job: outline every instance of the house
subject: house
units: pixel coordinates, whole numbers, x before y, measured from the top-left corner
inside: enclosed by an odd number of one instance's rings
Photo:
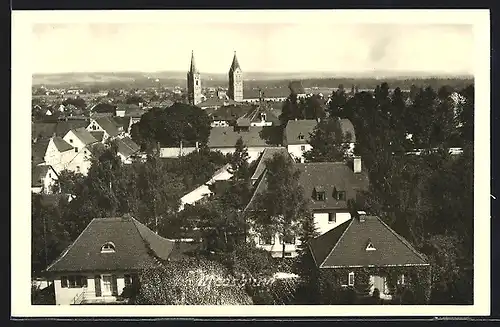
[[[234,125],[237,119],[243,116],[248,113],[248,111],[253,108],[248,106],[242,105],[229,105],[227,106],[223,106],[219,108],[210,108],[206,109],[207,114],[212,120],[211,127],[228,127]]]
[[[288,150],[297,161],[304,162],[303,154],[313,148],[309,143],[310,135],[314,130],[318,123],[318,120],[290,120],[287,124],[284,135],[284,142],[286,145]],[[353,124],[347,119],[339,119],[340,126],[345,135],[350,135],[349,146],[349,150],[352,154],[354,147],[356,140],[355,130]]]
[[[201,108],[202,109],[217,109],[225,106],[234,105],[232,106],[237,105],[237,102],[233,100],[228,98],[212,97],[213,98],[209,98],[204,101],[197,104],[197,106]]]
[[[96,138],[93,137],[87,129],[83,128],[76,128],[78,129],[73,129],[68,132],[63,138],[66,142],[75,148],[75,153],[77,153],[82,149],[86,147],[91,144],[98,142]]]
[[[44,158],[44,163],[51,166],[57,173],[59,173],[66,168],[67,163],[71,161],[76,155],[74,147],[59,136],[55,136],[50,138],[45,151]]]
[[[91,159],[97,152],[105,149],[105,145],[99,142],[95,142],[90,144],[89,144],[79,150],[76,154],[70,161],[66,163],[66,168],[67,170],[83,174],[83,175],[87,175],[92,163]]]
[[[213,193],[210,189],[211,185],[219,181],[226,181],[230,179],[232,175],[229,170],[231,164],[227,164],[215,172],[209,181],[198,187],[194,190],[185,195],[181,199],[181,204],[179,208],[179,212],[185,209],[185,205],[193,205],[197,202],[209,196]]]
[[[87,129],[83,128],[78,128],[69,131],[63,138],[67,143],[73,146],[75,155],[73,157],[70,161],[66,162],[66,169],[80,173],[86,175],[91,165],[90,159],[92,154],[96,149],[104,147],[104,145],[97,140]],[[96,144],[99,144],[103,147],[97,147]]]
[[[31,150],[31,159],[32,165],[36,165],[41,164],[45,162],[45,156],[50,141],[50,137],[49,139],[43,139],[39,140],[36,142],[32,143]]]
[[[115,123],[119,130],[122,130],[124,136],[130,136],[131,131],[132,121],[131,117],[113,117]]]
[[[119,117],[130,117],[131,121],[131,125],[139,121],[142,116],[146,111],[137,105],[133,104],[119,104],[116,109],[116,116]]]
[[[140,150],[140,147],[129,137],[122,137],[124,138],[119,138],[115,140],[117,147],[117,153],[123,163],[128,164],[132,163],[135,157],[139,154]]]
[[[181,147],[161,147],[160,150],[160,158],[176,158],[187,155],[191,153],[199,150],[198,145],[194,147],[183,147],[181,142]]]
[[[32,174],[31,191],[34,193],[40,193],[49,194],[53,193],[54,187],[58,181],[58,175],[56,171],[49,165],[32,165]]]
[[[280,132],[274,127],[250,127],[250,120],[245,118],[239,118],[235,127],[226,127],[212,128],[209,136],[208,147],[213,151],[219,151],[225,154],[233,153],[235,150],[235,145],[239,138],[241,137],[245,145],[246,145],[250,161],[257,159],[262,151],[266,148],[281,144],[278,138]]]
[[[391,299],[397,287],[413,284],[411,269],[420,268],[429,269],[430,266],[425,256],[421,254],[407,241],[399,235],[378,217],[368,215],[364,212],[359,212],[359,217],[344,222],[334,229],[308,242],[308,246],[316,266],[321,273],[326,273],[335,285],[342,287],[351,287],[362,293],[368,291],[369,295],[373,294],[374,290],[378,289],[381,299]]]
[[[86,127],[87,131],[92,132],[103,132],[103,134],[95,134],[100,138],[100,142],[105,143],[108,139],[112,139],[120,136],[124,132],[122,126],[118,126],[115,120],[111,117],[103,117],[99,118],[90,118],[90,124]]]
[[[301,163],[296,163],[294,167],[300,171],[299,184],[303,189],[305,198],[310,200],[309,208],[313,211],[314,222],[318,232],[323,234],[352,219],[350,211],[349,202],[354,200],[358,205],[363,206],[363,199],[360,192],[367,190],[369,185],[368,174],[361,168],[361,158],[355,157],[352,169],[348,164],[341,162]],[[278,235],[255,235],[257,246],[272,252],[272,256],[282,256],[282,245],[277,242],[279,239]],[[256,202],[257,195],[265,192],[267,188],[266,175],[265,169],[256,185],[254,193],[245,210],[247,212],[258,212],[259,208]],[[298,239],[292,239],[286,243],[286,256],[296,257],[296,246],[301,244]]]
[[[113,116],[117,115],[116,114],[116,106],[113,105],[109,103],[103,102],[101,102],[96,104],[90,108],[90,112],[93,114],[99,114],[97,113],[103,114],[107,114]]]
[[[116,218],[97,218],[93,219],[71,245],[46,269],[45,273],[48,279],[54,282],[55,289],[56,305],[62,305],[119,302],[125,287],[138,283],[138,273],[145,267],[157,266],[162,261],[167,261],[180,251],[173,240],[163,238],[158,235],[132,217],[125,216]]]

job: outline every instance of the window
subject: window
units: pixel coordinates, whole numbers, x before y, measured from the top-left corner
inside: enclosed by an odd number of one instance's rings
[[[69,143],[73,143],[73,139],[68,140],[71,142]]]
[[[293,236],[286,236],[284,239],[285,239],[285,244],[295,244],[295,237]],[[283,237],[280,236],[279,240],[280,244],[284,244],[283,243]]]
[[[259,245],[274,245],[275,243],[275,238],[270,235],[264,235],[259,237]]]
[[[132,276],[130,275],[126,275],[128,274],[124,275],[124,281],[125,287],[131,285],[132,283]]]
[[[50,172],[49,172],[48,176],[50,177],[48,178],[52,178],[52,176]]]
[[[78,172],[80,172],[80,166],[76,166],[77,173]]]
[[[299,134],[299,137],[298,135],[299,140],[303,140],[304,139],[304,135],[303,134]]]
[[[76,275],[68,276],[62,276],[61,279],[61,287],[64,288],[78,288],[87,287],[87,280],[86,276]]]
[[[305,147],[303,144],[301,147],[301,151],[305,151]]]
[[[92,130],[96,131],[94,130],[96,130],[96,126],[94,124],[92,127]]]
[[[73,148],[75,149],[75,152],[78,152],[78,147]]]
[[[397,284],[400,285],[405,285],[405,276],[406,275],[402,274],[398,276]]]
[[[324,191],[317,191],[316,194],[316,200],[319,201],[324,201],[326,200],[326,196]]]
[[[338,191],[336,195],[336,200],[339,201],[345,201],[346,199],[346,192],[344,191]]]
[[[350,272],[348,275],[348,286],[354,286],[354,272]]]
[[[366,251],[375,251],[376,249],[371,241],[372,240],[368,240],[368,243],[366,247]]]
[[[115,245],[111,242],[106,242],[101,248],[101,253],[111,253],[115,252]]]
[[[196,86],[200,85],[199,84],[199,81],[197,79],[196,81]]]
[[[290,252],[285,252],[285,257],[291,257],[292,255],[292,253]]]
[[[336,213],[333,212],[332,214],[332,212],[328,214],[328,222],[331,223],[336,223]]]

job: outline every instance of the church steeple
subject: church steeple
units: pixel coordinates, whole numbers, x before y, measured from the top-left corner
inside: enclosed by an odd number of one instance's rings
[[[234,55],[232,63],[230,68],[230,72],[233,72],[237,70],[235,69],[240,69],[241,71],[241,68],[238,61],[236,54],[236,51],[234,51]]]
[[[194,51],[192,49],[191,61],[189,73],[190,71],[190,73],[194,73],[199,74],[199,72],[196,66],[195,61],[194,55]]]
[[[228,89],[229,97],[234,100],[239,102],[243,100],[243,81],[242,70],[240,66],[236,54],[235,50],[232,63],[229,70],[229,85]]]
[[[196,66],[194,57],[194,53],[192,50],[190,69],[187,74],[187,90],[188,100],[191,105],[196,105],[202,101],[201,76]]]

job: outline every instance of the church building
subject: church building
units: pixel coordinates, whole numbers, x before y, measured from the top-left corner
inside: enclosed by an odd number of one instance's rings
[[[243,102],[243,79],[242,72],[241,68],[237,59],[236,52],[235,52],[231,66],[229,72],[229,83],[228,92],[229,98],[235,101],[239,102]]]
[[[200,73],[196,66],[194,56],[194,52],[192,52],[190,69],[187,75],[187,80],[188,100],[190,104],[195,105],[199,104],[202,100],[202,96],[201,77]]]

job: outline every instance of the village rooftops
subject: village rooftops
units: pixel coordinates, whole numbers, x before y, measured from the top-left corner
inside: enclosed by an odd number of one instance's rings
[[[83,143],[86,145],[92,144],[97,142],[97,141],[92,135],[91,133],[84,128],[79,128],[71,130],[76,137]]]
[[[248,147],[266,147],[273,146],[274,138],[276,140],[278,131],[273,127],[256,127],[250,126],[244,131],[237,131],[232,127],[219,127],[211,129],[208,144],[208,148],[230,148],[235,147],[237,140],[241,137],[244,143]]]
[[[231,99],[222,99],[218,97],[211,97],[213,98],[209,98],[202,102],[196,105],[201,108],[211,108],[227,106],[231,105],[235,105],[239,104],[235,101]]]
[[[364,216],[362,220],[358,218],[354,218],[336,227],[324,234],[316,238],[309,241],[309,246],[316,264],[320,268],[375,267],[394,266],[407,266],[428,265],[427,259],[421,254],[413,248],[411,244],[393,230],[378,217],[374,216]]]
[[[73,149],[73,147],[62,138],[58,136],[52,137],[52,139],[54,144],[59,152],[63,152],[68,151]]]
[[[369,181],[366,172],[356,173],[345,163],[341,162],[322,162],[320,163],[295,163],[294,167],[300,171],[299,184],[303,187],[305,199],[310,199],[310,208],[313,210],[348,210],[347,202],[351,199],[354,200],[360,197],[359,192],[368,189]],[[255,199],[257,194],[261,194],[265,192],[267,188],[267,182],[265,172],[261,178],[247,207],[250,210],[258,210],[258,205]],[[322,192],[322,196],[317,195]]]
[[[37,166],[32,166],[32,187],[39,187],[43,186],[43,180],[47,175],[50,169],[51,170],[56,174],[55,172],[50,165],[35,165]]]
[[[120,134],[117,124],[112,117],[103,117],[99,118],[96,118],[95,121],[110,137],[114,137]]]
[[[58,259],[47,268],[47,272],[72,272],[95,271],[140,270],[146,266],[158,264],[155,259],[168,260],[175,247],[175,242],[157,235],[147,227],[132,217],[121,217],[117,218],[96,218],[91,221],[78,237],[61,255]]]
[[[271,159],[275,154],[280,153],[292,159],[288,151],[285,147],[268,147],[270,148],[265,148],[258,160],[259,160],[254,172],[251,178],[252,180],[256,180],[260,178],[264,172],[266,168],[266,160]]]
[[[139,152],[140,151],[140,147],[129,137],[125,137],[120,139],[116,139],[116,143],[118,148],[118,153],[119,153],[126,158],[127,158]]]
[[[310,133],[312,133],[319,122],[316,120],[290,120],[287,124],[285,131],[285,135],[287,144],[289,145],[308,144],[310,137]],[[340,119],[339,122],[342,130],[344,134],[350,133],[349,134],[351,138],[349,142],[355,143],[356,141],[354,127],[350,120],[346,119]]]

